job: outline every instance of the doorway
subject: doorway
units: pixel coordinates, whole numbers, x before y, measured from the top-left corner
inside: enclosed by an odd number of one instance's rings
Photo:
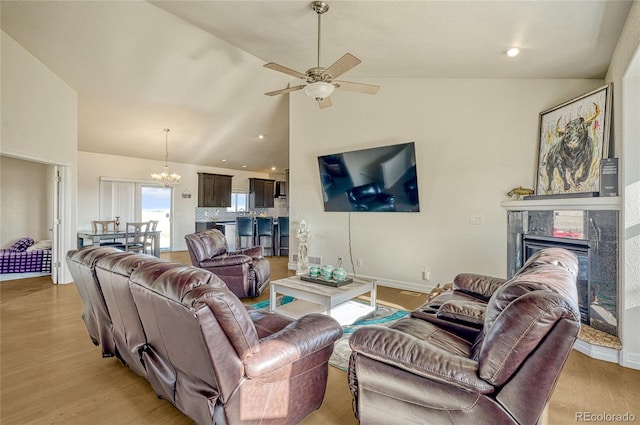
[[[172,188],[164,188],[164,187],[141,185],[141,194],[140,213],[141,221],[149,221],[154,220],[158,221],[157,230],[161,232],[160,245],[160,249],[166,251],[171,250],[172,206]]]

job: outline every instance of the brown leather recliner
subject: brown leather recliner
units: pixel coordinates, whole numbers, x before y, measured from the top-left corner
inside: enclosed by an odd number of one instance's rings
[[[218,230],[210,229],[185,236],[186,245],[193,265],[210,271],[222,279],[233,293],[239,298],[253,298],[259,296],[270,281],[270,262],[263,257],[263,248],[259,246],[241,249],[233,252],[228,252],[228,244],[224,235]]]
[[[101,347],[103,357],[112,357],[117,354],[116,346],[113,338],[111,317],[104,298],[100,284],[96,276],[95,266],[100,259],[106,256],[122,252],[121,250],[111,247],[89,247],[81,250],[69,251],[66,259],[70,272],[83,303],[82,318],[93,343]]]
[[[483,326],[476,332],[456,332],[456,328],[428,317],[422,309],[386,328],[367,327],[357,330],[350,339],[352,353],[349,369],[349,385],[354,398],[356,414],[362,424],[385,424],[392,423],[415,424],[434,423],[461,424],[480,423],[503,424],[535,424],[539,419],[580,330],[576,283],[578,265],[576,257],[568,251],[556,247],[535,253],[512,279],[495,285],[495,290],[486,304],[479,298],[475,307],[483,309]],[[487,287],[478,291],[491,290]]]
[[[303,418],[322,404],[328,376],[328,362],[334,343],[343,334],[340,326],[332,317],[316,314],[308,315],[294,321],[274,314],[266,314],[246,308],[219,278],[207,271],[189,266],[169,268],[161,273],[154,264],[143,264],[131,274],[130,289],[136,304],[147,339],[142,355],[149,381],[158,395],[169,401],[200,425],[211,424],[298,424]]]
[[[95,266],[96,274],[107,306],[111,316],[113,336],[121,361],[139,375],[146,378],[147,374],[142,356],[142,352],[147,344],[146,336],[139,317],[138,311],[129,288],[129,280],[132,273],[143,264],[152,264],[159,270],[176,267],[180,264],[166,261],[152,256],[140,255],[130,252],[119,252],[100,259]]]
[[[331,317],[324,315],[309,315],[297,320],[257,310],[242,304],[221,279],[209,271],[140,254],[126,253],[116,249],[101,247],[69,251],[67,260],[85,305],[85,322],[93,341],[112,349],[128,367],[147,379],[158,396],[168,401],[199,424],[297,424],[312,411],[320,407],[325,393],[328,374],[328,362],[334,343],[343,334],[340,325]],[[95,309],[101,310],[100,320],[96,320]]]

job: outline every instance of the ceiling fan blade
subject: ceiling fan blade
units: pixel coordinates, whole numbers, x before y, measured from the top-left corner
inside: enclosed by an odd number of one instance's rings
[[[298,85],[300,86],[296,86],[278,90],[270,92],[265,93],[265,95],[270,96],[271,96],[288,93],[294,91],[302,89],[306,86],[304,85]]]
[[[341,89],[360,93],[369,94],[375,94],[378,92],[379,86],[360,83],[357,83],[345,81],[332,81],[332,83]]]
[[[266,64],[265,63],[264,67],[287,74],[293,76],[297,78],[306,79],[305,75],[299,72],[278,64],[276,63],[271,62]]]
[[[331,65],[324,71],[323,75],[330,75],[332,79],[337,77],[348,71],[357,65],[361,63],[361,60],[349,53],[345,54]]]
[[[320,109],[332,106],[332,102],[330,97],[328,97],[318,102]]]

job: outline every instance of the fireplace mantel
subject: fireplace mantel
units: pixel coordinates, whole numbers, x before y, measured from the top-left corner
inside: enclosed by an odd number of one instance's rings
[[[564,210],[621,210],[621,198],[619,197],[600,197],[578,198],[567,198],[527,200],[511,201],[504,201],[499,204],[507,210],[518,211]]]
[[[620,351],[618,320],[618,303],[619,219],[621,208],[621,197],[590,197],[588,198],[551,198],[501,202],[500,206],[507,211],[507,276],[511,277],[522,266],[530,250],[545,244],[561,243],[565,241],[570,244],[567,249],[574,249],[576,245],[587,246],[587,261],[582,263],[579,295],[584,294],[581,298],[581,318],[584,330],[575,346],[577,350],[589,356],[603,360],[617,362]],[[556,219],[562,216],[561,210],[566,211],[569,218],[582,217],[582,225],[576,225],[576,235],[568,238],[559,235],[558,229],[570,230],[575,223],[564,218],[559,227]],[[535,245],[538,238],[541,242],[529,249],[526,241],[532,241]],[[581,211],[583,214],[574,214],[569,211]],[[610,339],[616,343],[611,345]]]

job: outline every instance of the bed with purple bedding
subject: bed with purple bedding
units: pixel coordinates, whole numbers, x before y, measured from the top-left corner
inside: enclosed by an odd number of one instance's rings
[[[22,238],[15,243],[8,249],[4,249],[0,250],[0,274],[11,273],[28,273],[32,272],[47,273],[51,273],[52,258],[50,241],[41,241],[34,243],[33,239],[29,238]]]

